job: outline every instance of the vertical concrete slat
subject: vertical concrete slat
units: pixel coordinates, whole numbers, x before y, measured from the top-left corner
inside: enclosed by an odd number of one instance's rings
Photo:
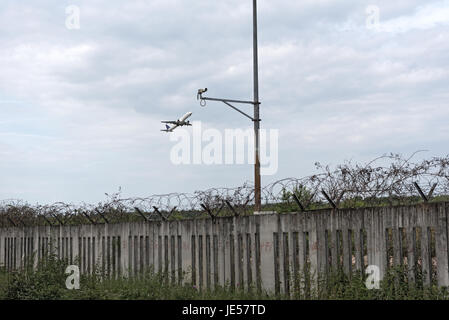
[[[331,253],[331,247],[332,231],[331,233],[332,227],[332,212],[328,211],[326,214],[322,223],[323,227],[324,237],[324,248],[323,257],[325,265],[324,270],[327,275],[328,275],[331,270],[332,266]]]
[[[340,256],[339,247],[339,239],[338,235],[339,229],[339,219],[337,214],[331,214],[330,218],[331,220],[331,228],[330,232],[331,238],[331,258],[332,268],[336,271],[339,267],[340,263],[340,259],[339,254]]]
[[[191,253],[192,247],[191,249],[192,226],[192,221],[188,220],[181,223],[182,243],[182,268],[184,276],[184,283],[192,282],[192,257]]]
[[[106,227],[108,231],[107,231],[110,236],[111,242],[111,270],[112,278],[116,279],[118,266],[117,255],[117,250],[118,234],[118,230],[116,229],[117,225],[115,224],[107,224],[107,227],[105,224],[105,229]]]
[[[137,264],[137,243],[136,238],[137,234],[135,224],[131,223],[129,223],[129,237],[128,235],[129,242],[129,246],[128,244],[129,250],[128,256],[130,276],[136,277],[138,265]],[[106,266],[108,263],[108,253],[107,236],[106,239]]]
[[[222,267],[221,269],[220,282],[223,286],[230,284],[230,262],[229,255],[230,257],[229,243],[230,239],[229,235],[229,231],[230,227],[229,228],[231,218],[225,218],[221,219],[219,245],[220,249],[219,258],[220,264]]]
[[[197,226],[197,222],[198,221],[194,220],[191,223],[191,236],[190,240],[191,246],[191,270],[192,268],[191,276],[193,285],[197,287],[199,286],[198,273],[198,245]]]
[[[86,238],[87,238],[85,233],[83,231],[82,241],[81,239],[82,247],[82,273],[86,273],[87,268],[87,264],[86,247]],[[85,229],[84,227],[83,229]]]
[[[277,267],[278,279],[279,283],[278,285],[281,294],[285,294],[285,288],[288,286],[285,282],[285,267],[286,259],[284,247],[284,243],[285,221],[285,214],[278,214],[277,219],[278,217],[278,224],[277,222],[278,227],[277,232],[277,263],[278,263]]]
[[[299,271],[301,274],[304,270],[306,262],[306,251],[305,234],[306,230],[305,223],[305,214],[302,213],[297,216],[296,225],[296,226],[298,233],[298,255]]]
[[[6,243],[5,260],[6,270],[9,271],[10,271],[11,267],[10,260],[10,238],[8,233],[7,236],[5,239]]]
[[[223,230],[223,219],[220,219],[215,223],[214,228],[214,234],[216,237],[216,245],[215,243],[216,248],[215,257],[216,261],[214,261],[214,265],[216,262],[216,266],[214,266],[214,276],[216,279],[216,285],[220,285],[220,286],[224,285],[224,270],[225,266],[224,265],[223,244],[222,240],[223,236],[222,232]]]
[[[5,239],[4,237],[5,247],[4,255],[5,265],[6,271],[9,271],[9,238],[6,229],[5,234]]]
[[[290,232],[289,237],[291,252],[291,266],[290,271],[291,269],[292,287],[292,291],[296,291],[298,289],[299,281],[298,276],[300,271],[299,256],[299,247],[298,240],[299,236],[298,225],[298,219],[299,213],[294,214],[290,215]]]
[[[404,253],[405,245],[404,241],[405,233],[405,227],[408,215],[408,210],[404,207],[403,206],[399,208],[398,213],[398,220],[397,225],[398,223],[399,241],[398,246],[399,246],[398,250],[399,250],[400,261],[400,265],[403,266],[404,264],[405,257]]]
[[[436,247],[437,269],[437,281],[439,286],[449,286],[449,281],[448,258],[448,247],[447,243],[448,239],[448,234],[447,215],[445,205],[443,202],[433,209],[437,210],[437,214],[436,239]]]
[[[17,271],[21,266],[21,256],[20,243],[20,239],[22,234],[21,230],[23,229],[21,228],[14,228],[14,248],[15,252],[14,261],[14,267]]]
[[[130,255],[129,250],[129,223],[123,223],[121,227],[121,263],[120,261],[122,273],[125,277],[129,277],[130,276],[129,255]]]
[[[89,236],[87,238],[87,268],[87,273],[90,274],[91,270],[91,247],[92,239],[89,234]]]
[[[143,221],[142,223],[142,227],[143,247],[143,254],[144,258],[142,262],[143,266],[144,272],[148,272],[150,265],[150,243],[148,227],[149,228],[147,221]]]
[[[398,220],[399,212],[400,208],[392,208],[388,211],[390,211],[392,222],[392,228],[393,250],[393,266],[397,266],[401,264],[401,255],[402,257],[400,250],[400,239]]]
[[[363,209],[364,211],[364,216],[365,226],[367,237],[367,255],[368,265],[376,265],[375,256],[375,227],[374,222],[375,224],[374,217],[374,209]]]
[[[275,294],[278,295],[280,294],[281,285],[280,266],[280,253],[279,246],[280,238],[281,238],[280,234],[277,229],[273,234],[273,244],[274,264],[274,270]]]
[[[69,230],[67,226],[63,226],[60,228],[61,246],[61,258],[65,261],[67,261],[67,255],[66,240],[69,235]]]
[[[416,206],[408,207],[408,213],[406,230],[407,252],[407,260],[408,278],[410,283],[413,283],[415,281],[416,255],[416,228],[415,230],[416,224]]]
[[[254,255],[253,248],[254,242],[252,232],[252,216],[247,216],[245,219],[245,223],[242,230],[243,243],[244,247],[243,257],[244,263],[244,281],[245,287],[248,291],[251,287],[253,282],[254,277],[253,266],[253,259]]]
[[[33,263],[33,267],[35,271],[37,269],[38,261],[39,242],[39,238],[40,230],[39,226],[36,227],[32,229],[34,229],[33,236],[33,259],[34,257]]]
[[[63,227],[61,224],[58,229],[57,242],[57,255],[58,259],[62,259],[62,231]]]
[[[164,245],[163,250],[163,259],[164,265],[163,269],[164,271],[164,275],[168,281],[169,277],[170,263],[170,222],[166,221],[164,222],[163,223],[163,241]]]
[[[117,276],[119,277],[123,276],[122,261],[122,256],[123,254],[122,249],[122,245],[123,237],[122,239],[121,229],[119,225],[118,224],[114,227],[116,228],[115,234],[116,232],[117,240]]]
[[[317,272],[317,276],[320,278],[326,274],[327,269],[326,254],[327,247],[326,226],[327,220],[329,215],[334,213],[331,211],[323,211],[316,214],[316,218],[317,220],[316,224],[317,236],[317,265],[318,267]]]
[[[156,232],[155,225],[153,222],[149,221],[146,223],[148,224],[148,228],[150,247],[150,256],[149,254],[150,260],[150,264],[152,272],[155,272],[157,268],[156,264],[157,260],[156,261],[157,257],[156,238]]]
[[[230,263],[230,270],[231,290],[235,289],[238,282],[238,272],[239,268],[238,257],[238,227],[237,229],[239,218],[233,217],[231,221],[230,228],[230,241],[229,239],[230,247],[230,253],[229,257]]]
[[[354,263],[352,263],[352,256],[351,259],[351,263],[356,271],[362,271],[362,264],[361,241],[361,231],[360,233],[361,227],[359,211],[360,210],[352,210],[351,213],[351,228],[353,236],[354,244],[354,250],[353,255],[354,259]]]
[[[75,253],[74,252],[74,238],[75,238],[74,234],[76,233],[76,229],[72,227],[71,225],[69,230],[70,237],[68,242],[69,246],[69,252],[68,256],[69,258],[70,264],[74,264],[75,259],[74,258]]]
[[[343,257],[343,267],[344,271],[347,275],[351,275],[352,270],[351,269],[351,265],[352,265],[351,261],[352,253],[351,246],[351,242],[349,238],[350,236],[349,230],[349,226],[351,222],[351,215],[349,211],[340,211],[339,213],[339,217],[341,222],[342,230],[342,235]]]
[[[169,263],[170,265],[169,250],[170,245],[169,236],[169,224],[171,224],[167,221],[163,221],[161,224],[160,233],[161,239],[160,237],[161,245],[161,263],[162,271],[164,275],[164,277],[167,277],[169,272]]]
[[[16,250],[17,262],[16,266],[19,271],[23,266],[23,254],[24,234],[23,230],[25,229],[22,227],[18,228],[16,228],[17,246]]]
[[[368,229],[367,231],[368,259],[368,265],[373,265],[378,267],[380,272],[380,279],[383,279],[385,273],[386,263],[386,240],[385,225],[384,225],[386,214],[385,210],[382,208],[373,208],[368,211],[366,216],[367,220],[364,226]]]
[[[138,223],[139,227],[138,231],[139,233],[139,271],[141,275],[143,275],[145,271],[146,268],[145,263],[146,258],[145,249],[145,240],[146,231],[145,233],[146,225],[145,223],[146,222],[142,221]]]
[[[98,228],[96,226],[92,225],[91,224],[90,232],[90,236],[89,234],[90,240],[90,255],[89,253],[90,259],[90,271],[91,273],[94,272],[95,268],[96,258],[97,252],[96,248],[97,232]],[[100,229],[104,227],[102,226],[101,226]]]
[[[176,275],[177,261],[176,257],[177,235],[177,221],[173,221],[169,223],[169,245],[170,267],[170,276],[173,283],[176,283],[177,276]]]
[[[132,232],[131,240],[132,246],[132,251],[131,249],[132,257],[132,261],[131,259],[132,267],[132,272],[133,276],[137,278],[138,277],[140,276],[140,266],[139,262],[140,246],[140,236],[138,235],[138,231],[135,224],[131,224]],[[109,241],[108,242],[108,254],[109,252]],[[109,263],[109,258],[108,260],[108,265]],[[109,240],[109,236],[108,239]]]
[[[1,267],[5,267],[5,249],[5,245],[4,228],[1,228],[0,231],[0,265]]]
[[[205,246],[206,237],[205,236],[205,223],[204,219],[200,220],[197,220],[196,228],[197,234],[197,247],[198,259],[197,263],[198,269],[197,267],[198,273],[198,282],[200,289],[204,289],[206,281],[205,276],[206,271]]]
[[[212,250],[213,258],[212,256],[213,262],[213,280],[214,288],[215,288],[219,285],[220,281],[219,279],[220,275],[220,270],[221,268],[219,264],[219,245],[218,230],[214,229],[212,246]],[[213,226],[216,227],[216,224]]]
[[[77,225],[72,228],[72,233],[73,231],[72,238],[72,263],[77,265],[81,272],[81,259],[79,249],[80,244],[79,243],[79,239],[81,232],[81,226]],[[43,236],[42,234],[41,237]]]
[[[161,222],[152,222],[153,228],[153,245],[154,251],[153,255],[154,259],[154,272],[157,273],[160,271],[161,265],[160,252],[161,244],[159,240],[160,234],[160,228]]]
[[[386,242],[385,240],[386,228],[384,224],[385,216],[386,213],[384,208],[382,211],[374,210],[375,214],[377,228],[376,233],[376,250],[377,264],[380,268],[380,279],[383,279],[386,271],[386,263],[387,265],[386,256]]]
[[[248,227],[249,244],[248,253],[249,258],[248,275],[248,287],[252,287],[257,288],[256,281],[257,276],[256,255],[256,236],[257,230],[256,225],[255,218],[253,215],[249,216],[248,221],[249,226]]]
[[[315,225],[317,244],[316,248],[317,252],[316,251],[317,259],[317,279],[319,279],[325,274],[326,270],[325,255],[326,246],[325,241],[325,228],[324,224],[326,219],[326,215],[329,214],[329,211],[320,212],[314,216],[315,220],[316,220]]]
[[[246,273],[245,262],[245,254],[244,256],[245,249],[245,226],[247,226],[247,217],[240,217],[236,219],[236,245],[236,280],[238,288],[244,288],[245,286]]]
[[[262,215],[257,217],[259,221],[259,228],[260,250],[260,257],[261,287],[269,293],[274,291],[275,287],[274,270],[274,262],[275,260],[273,246],[273,235],[277,230],[277,215]]]
[[[176,267],[178,285],[181,285],[183,280],[183,276],[182,269],[183,264],[182,259],[183,245],[182,240],[183,242],[182,226],[181,228],[182,221],[178,221],[177,223],[176,232],[176,258],[177,262]]]
[[[95,236],[96,240],[95,244],[96,258],[94,262],[95,269],[96,268],[102,268],[103,264],[103,251],[102,244],[104,233],[104,229],[100,228],[96,228],[95,231]],[[102,273],[105,270],[101,270]]]
[[[258,293],[262,293],[263,285],[262,281],[261,264],[261,251],[260,230],[260,221],[259,217],[254,217],[253,221],[255,225],[255,233],[254,238],[255,246],[254,258],[256,275],[255,273],[255,282],[256,288]]]
[[[85,237],[85,225],[82,225],[80,228],[80,232],[78,242],[79,251],[80,263],[80,270],[81,274],[84,274],[85,272],[85,242],[86,238]]]
[[[59,234],[60,225],[56,225],[50,228],[50,245],[51,251],[50,251],[53,256],[54,254],[56,258],[57,257],[57,253],[58,247],[57,249],[58,244],[58,240]]]
[[[318,241],[317,228],[318,218],[316,214],[312,213],[307,213],[307,219],[309,239],[309,253],[310,267],[311,283],[311,287],[314,291],[317,288],[318,282],[319,267],[318,262]]]
[[[157,267],[156,271],[159,273],[163,273],[163,262],[164,262],[163,258],[164,240],[163,227],[162,222],[158,222],[156,226],[156,239],[157,251],[156,253]]]
[[[204,226],[204,233],[205,247],[204,245],[205,253],[205,284],[208,289],[212,288],[213,278],[213,251],[212,253],[213,247],[213,223],[212,219],[206,219]]]
[[[23,267],[23,261],[24,249],[25,237],[24,239],[23,234],[22,231],[19,238],[18,236],[18,268],[20,271]]]
[[[288,272],[289,289],[289,293],[290,297],[293,294],[295,286],[295,272],[298,268],[297,261],[297,230],[296,225],[297,213],[291,213],[293,214],[288,214],[286,222],[286,231],[288,236],[287,243],[288,248],[287,252],[288,266],[287,272]]]
[[[147,222],[147,234],[149,238],[149,266],[153,272],[154,270],[155,272],[155,237],[154,224],[151,222]]]
[[[419,213],[421,224],[421,253],[422,261],[423,281],[425,285],[430,285],[431,277],[431,273],[430,254],[429,249],[430,243],[428,219],[428,215],[429,213],[426,204],[420,207]]]

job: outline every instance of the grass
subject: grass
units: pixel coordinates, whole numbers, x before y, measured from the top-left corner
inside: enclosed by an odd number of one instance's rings
[[[91,275],[80,275],[80,290],[67,290],[66,285],[66,280],[69,274],[64,274],[68,263],[51,255],[38,264],[36,269],[29,266],[20,271],[14,272],[9,272],[3,268],[0,269],[0,299],[5,300],[253,300],[270,299],[270,297],[255,291],[233,290],[229,286],[217,287],[212,290],[200,290],[195,286],[189,283],[184,284],[174,283],[166,276],[155,272],[150,268],[137,277],[128,278],[123,276],[109,277],[97,266]]]
[[[249,290],[233,289],[229,286],[217,287],[212,290],[200,290],[190,283],[181,284],[172,282],[165,276],[148,269],[142,274],[134,278],[118,277],[107,277],[98,267],[92,275],[81,275],[79,290],[68,290],[65,285],[68,274],[65,274],[67,263],[53,256],[49,256],[39,264],[37,270],[29,266],[19,272],[7,272],[4,268],[0,270],[0,299],[15,300],[267,300],[271,299],[280,300],[286,299],[305,300],[432,300],[449,299],[449,294],[447,288],[439,288],[434,284],[427,286],[420,285],[418,280],[415,284],[408,281],[407,272],[403,267],[399,267],[390,269],[380,284],[380,290],[368,290],[365,284],[366,276],[360,272],[347,275],[340,270],[332,271],[327,275],[315,277],[304,271],[298,274],[292,281],[291,296],[259,292],[253,288]]]

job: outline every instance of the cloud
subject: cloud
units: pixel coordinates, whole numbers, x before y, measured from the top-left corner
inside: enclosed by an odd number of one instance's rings
[[[381,23],[377,31],[397,33],[406,32],[417,30],[431,29],[436,27],[449,25],[449,1],[446,0],[427,4],[423,6],[419,6],[412,15],[406,15],[391,19]]]
[[[0,174],[0,198],[21,198],[31,201],[100,201],[105,193],[122,186],[126,195],[135,196],[171,192],[191,192],[196,189],[220,186],[235,186],[253,178],[252,166],[174,166],[169,160],[172,144],[167,135],[162,135],[160,120],[173,120],[188,111],[193,111],[193,120],[202,121],[204,127],[220,129],[250,128],[252,123],[224,105],[210,102],[206,108],[200,108],[196,99],[196,90],[201,87],[209,87],[208,96],[252,99],[252,3],[234,0],[215,2],[203,0],[135,1],[129,2],[80,0],[75,3],[80,9],[80,30],[68,30],[65,25],[67,3],[45,0],[38,2],[5,0],[0,15]],[[259,1],[260,74],[262,127],[280,129],[279,173],[273,177],[264,177],[264,183],[287,176],[310,175],[314,161],[337,163],[349,158],[362,161],[390,151],[410,153],[419,149],[431,149],[431,155],[446,154],[447,137],[448,33],[448,1],[427,1],[425,5],[419,0],[378,1],[381,31],[366,29],[366,8],[371,1],[280,1]],[[251,106],[242,106],[249,114]]]

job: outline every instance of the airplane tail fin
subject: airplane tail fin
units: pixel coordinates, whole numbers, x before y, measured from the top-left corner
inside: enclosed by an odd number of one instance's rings
[[[169,130],[170,128],[170,126],[166,124],[166,129]]]

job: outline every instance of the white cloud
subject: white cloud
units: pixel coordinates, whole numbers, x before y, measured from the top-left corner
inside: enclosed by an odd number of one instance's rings
[[[5,0],[0,16],[0,28],[3,32],[0,47],[0,105],[0,198],[21,198],[32,201],[99,201],[104,193],[122,187],[128,196],[183,191],[226,185],[233,186],[253,178],[251,166],[225,167],[215,166],[175,167],[169,161],[171,144],[167,136],[160,133],[160,120],[171,120],[188,111],[194,112],[193,118],[212,128],[249,128],[252,123],[224,105],[215,102],[201,109],[195,98],[198,87],[209,87],[208,96],[252,99],[251,3],[232,0],[222,2],[196,1],[138,1],[126,2],[81,0],[77,4],[81,9],[81,29],[76,31],[65,29],[65,3]],[[418,149],[432,148],[432,155],[446,153],[447,135],[448,35],[448,1],[399,0],[378,2],[381,24],[386,32],[373,32],[365,27],[367,1],[279,1],[259,1],[261,108],[264,128],[281,129],[279,175],[263,180],[310,174],[314,161],[335,162],[353,157],[362,161],[386,152],[412,152]],[[251,113],[250,107],[241,107]]]
[[[379,31],[397,33],[413,31],[413,30],[428,29],[434,28],[440,26],[445,26],[449,25],[449,1],[445,0],[445,1],[434,2],[418,7],[412,15],[401,16],[381,23],[380,26]]]

